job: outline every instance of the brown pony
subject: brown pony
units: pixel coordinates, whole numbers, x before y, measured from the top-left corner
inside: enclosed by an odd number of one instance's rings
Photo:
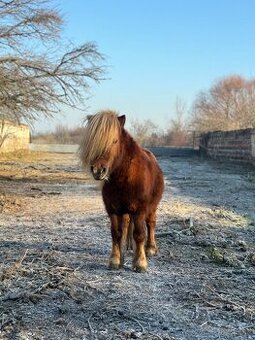
[[[146,256],[156,255],[157,249],[155,237],[156,211],[163,192],[164,184],[162,172],[153,154],[149,151],[139,146],[136,141],[132,138],[124,128],[125,116],[118,116],[114,111],[102,111],[89,117],[87,123],[83,140],[80,147],[80,155],[83,165],[90,170],[94,178],[103,182],[102,191],[102,195],[105,207],[111,221],[112,249],[108,266],[112,269],[119,269],[123,264],[125,250],[127,247],[128,236],[132,231],[135,249],[134,252],[133,265],[134,269],[141,272],[147,270],[147,261]],[[146,237],[145,222],[147,227],[147,242]]]

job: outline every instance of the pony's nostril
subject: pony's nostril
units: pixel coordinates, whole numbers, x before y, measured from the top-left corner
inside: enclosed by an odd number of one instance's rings
[[[107,168],[103,167],[102,167],[99,172],[100,176],[104,176],[106,174],[107,170]]]

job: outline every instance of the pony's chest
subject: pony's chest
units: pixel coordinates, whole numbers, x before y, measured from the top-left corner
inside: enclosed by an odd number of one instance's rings
[[[116,185],[104,184],[102,192],[103,199],[106,209],[110,213],[127,213],[127,212],[131,213],[136,211],[140,203],[139,195],[136,191],[134,187],[126,185]]]

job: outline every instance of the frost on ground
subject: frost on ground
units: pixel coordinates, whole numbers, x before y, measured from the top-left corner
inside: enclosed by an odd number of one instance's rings
[[[223,164],[192,158],[172,158],[159,160],[165,175],[166,188],[159,210],[157,231],[159,251],[158,256],[150,259],[148,273],[141,274],[131,271],[131,253],[126,256],[124,268],[118,271],[107,270],[111,241],[108,219],[104,211],[99,188],[82,173],[74,155],[41,154],[34,157],[16,161],[2,160],[0,166],[0,339],[180,339],[255,339],[255,169],[234,164]]]

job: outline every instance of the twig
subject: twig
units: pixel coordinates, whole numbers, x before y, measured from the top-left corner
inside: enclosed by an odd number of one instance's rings
[[[201,327],[206,326],[204,325],[208,324],[208,321],[203,322],[200,326]]]
[[[156,233],[156,237],[162,237],[169,236],[173,236],[174,232],[172,231],[170,232],[168,232]]]
[[[126,316],[127,318],[136,322],[140,327],[142,332],[144,333],[144,331],[145,331],[143,326],[142,325],[139,320],[138,320],[133,317]]]
[[[171,230],[173,231],[168,232],[156,233],[156,237],[173,236],[178,236],[188,231],[192,233],[194,236],[194,223],[192,218],[189,218],[189,227],[187,227],[179,231]],[[186,222],[185,225],[186,227]]]
[[[153,333],[148,333],[151,335],[156,338],[160,340],[161,340],[165,339],[163,338],[162,337],[158,335]]]
[[[17,264],[20,265],[22,265],[22,263],[27,255],[28,251],[28,250],[27,248],[25,252]]]
[[[12,301],[26,298],[29,299],[36,295],[40,293],[44,290],[48,288],[56,288],[61,285],[64,281],[65,280],[63,280],[56,284],[52,282],[50,282],[44,283],[44,284],[33,291],[31,292],[24,291],[15,293],[16,292],[12,292],[8,293],[0,299],[3,301],[11,300]]]
[[[91,325],[90,320],[93,315],[93,313],[92,313],[87,320],[87,321],[89,328],[90,332],[93,333],[94,333],[93,327]]]
[[[13,322],[13,320],[9,318],[6,318],[4,313],[2,316],[2,318],[0,326],[0,331],[6,326],[11,323]]]

